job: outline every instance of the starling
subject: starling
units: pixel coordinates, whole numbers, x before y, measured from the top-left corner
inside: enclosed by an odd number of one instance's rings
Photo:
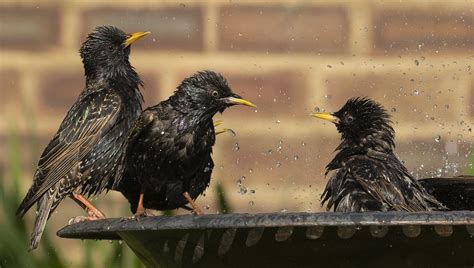
[[[322,195],[322,205],[327,202],[327,210],[333,209],[338,212],[391,211],[420,211],[443,210],[447,208],[437,200],[422,187],[417,180],[412,177],[406,168],[394,154],[394,130],[391,125],[390,116],[382,106],[369,98],[352,98],[338,111],[332,114],[315,112],[311,116],[334,123],[342,136],[342,142],[336,149],[337,153],[333,160],[326,166],[326,176],[329,172],[334,171]]]
[[[212,117],[218,112],[222,112],[229,107],[238,104],[257,107],[250,102],[233,93],[223,76],[212,71],[203,71],[183,80],[171,97],[155,106],[146,109],[142,113],[130,133],[124,164],[125,165],[123,178],[117,190],[121,191],[129,200],[136,216],[145,215],[145,208],[151,208],[157,210],[166,210],[180,208],[186,208],[187,203],[191,205],[193,211],[198,214],[202,213],[199,208],[195,205],[194,200],[208,187],[214,165],[211,155],[215,139],[215,133]]]
[[[104,214],[92,205],[84,196],[90,196],[100,193],[111,184],[117,183],[117,172],[123,157],[123,153],[129,130],[140,114],[143,100],[139,88],[143,83],[129,62],[130,45],[137,40],[149,33],[139,32],[127,35],[119,29],[111,26],[100,26],[88,35],[80,50],[80,54],[85,69],[86,85],[79,97],[67,114],[56,133],[41,155],[32,185],[19,207],[16,214],[21,217],[37,202],[37,214],[30,242],[30,249],[35,249],[40,241],[47,219],[65,197],[69,196],[90,214],[85,219],[105,218]]]
[[[115,190],[121,192],[128,201],[130,205],[130,211],[135,214],[140,196],[141,188],[140,184],[136,178],[130,177],[128,175],[127,179],[121,180]],[[157,193],[150,189],[146,189],[146,198],[144,198],[143,207],[147,209],[160,210],[162,207],[160,199],[162,197]],[[231,129],[225,128],[221,130],[215,130],[215,136],[227,132],[236,133]],[[212,126],[216,127],[222,124],[222,121],[214,121]],[[206,172],[201,173],[204,177],[209,176],[211,169],[207,169]],[[186,206],[181,207],[188,210],[193,210]],[[209,164],[213,167],[213,163]]]

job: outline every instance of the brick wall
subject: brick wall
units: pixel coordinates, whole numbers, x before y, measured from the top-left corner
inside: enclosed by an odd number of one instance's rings
[[[234,107],[218,117],[237,132],[237,136],[219,135],[215,150],[215,168],[213,184],[222,183],[236,211],[320,210],[319,196],[326,181],[323,170],[340,138],[333,126],[311,118],[307,115],[316,106],[331,111],[339,108],[348,97],[363,95],[370,96],[383,103],[393,116],[397,133],[397,153],[418,177],[440,174],[460,174],[474,143],[474,82],[472,71],[474,60],[474,7],[470,1],[406,1],[402,4],[373,1],[282,1],[252,2],[224,1],[169,3],[111,1],[77,2],[50,1],[38,2],[1,2],[0,7],[0,153],[2,165],[7,166],[6,136],[10,129],[18,129],[21,138],[27,139],[32,128],[43,147],[55,131],[64,115],[83,87],[83,72],[78,50],[87,33],[97,25],[113,24],[128,32],[151,31],[151,35],[133,45],[131,61],[145,81],[144,95],[148,106],[168,97],[180,80],[197,70],[210,69],[224,73],[235,91],[259,105],[258,111],[243,107]],[[31,163],[37,160],[40,152],[31,153],[27,142],[21,144],[25,175],[25,192],[31,180]],[[204,198],[198,199],[201,205],[210,205],[209,213],[215,211],[213,186]],[[108,205],[121,201],[120,196],[114,194],[100,199]],[[77,214],[80,210],[65,210],[71,203],[66,203],[61,209],[64,213]],[[244,177],[243,194],[237,182]],[[113,205],[111,214],[119,212]],[[66,221],[58,217],[59,226]]]

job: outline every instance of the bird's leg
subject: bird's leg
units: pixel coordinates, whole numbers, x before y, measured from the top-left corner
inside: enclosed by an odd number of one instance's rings
[[[146,216],[146,212],[144,207],[143,204],[144,194],[144,190],[142,187],[142,190],[140,192],[139,199],[136,211],[134,215],[134,217],[139,217]]]
[[[198,207],[190,196],[188,192],[184,192],[183,195],[186,199],[193,209],[193,212],[197,215],[204,215],[204,214],[200,208]]]
[[[80,194],[74,193],[72,193],[69,197],[73,200],[87,212],[90,218],[102,219],[106,218],[105,214],[97,208],[86,198]]]

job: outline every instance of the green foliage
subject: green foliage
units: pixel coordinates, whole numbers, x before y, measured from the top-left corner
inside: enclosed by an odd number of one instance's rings
[[[464,174],[467,175],[474,176],[474,150],[471,154],[469,163],[470,163],[466,168]]]
[[[218,200],[218,205],[219,211],[223,214],[232,213],[232,209],[229,202],[228,202],[223,186],[219,183],[218,185],[217,183],[216,189]]]

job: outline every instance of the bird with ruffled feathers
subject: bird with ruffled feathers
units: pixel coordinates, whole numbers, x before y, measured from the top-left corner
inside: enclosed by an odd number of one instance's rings
[[[353,98],[348,100],[340,110],[332,114],[316,112],[311,116],[329,121],[335,124],[342,140],[340,144],[336,149],[337,153],[333,160],[326,166],[326,175],[331,172],[333,173],[328,182],[322,196],[322,203],[327,202],[327,209],[342,212],[387,211],[393,210],[402,211],[426,211],[447,209],[443,205],[426,191],[411,175],[394,153],[395,144],[394,139],[395,132],[391,125],[390,116],[382,106],[369,98]]]
[[[250,102],[233,93],[226,80],[222,75],[211,71],[202,71],[184,79],[172,96],[157,105],[144,110],[132,130],[129,138],[124,165],[124,174],[123,179],[117,190],[121,191],[131,204],[136,216],[144,216],[146,208],[158,210],[166,210],[180,208],[186,208],[189,203],[195,213],[202,213],[193,201],[208,187],[214,165],[211,155],[215,139],[215,132],[212,118],[217,113],[222,112],[227,108],[236,104],[257,107]]]

